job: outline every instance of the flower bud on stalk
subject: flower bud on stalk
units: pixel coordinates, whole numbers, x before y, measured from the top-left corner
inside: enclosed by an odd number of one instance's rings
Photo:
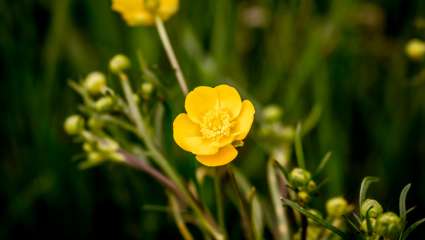
[[[78,134],[82,131],[84,130],[84,119],[79,115],[74,115],[70,116],[65,120],[64,127],[66,133],[70,135],[74,135]]]
[[[301,168],[296,168],[292,170],[289,177],[289,180],[292,185],[297,188],[302,188],[306,186],[309,182],[311,178],[311,174],[307,171]]]
[[[301,204],[305,204],[309,202],[310,202],[311,198],[309,194],[308,193],[304,191],[300,191],[299,193],[298,191],[298,199]]]
[[[109,64],[109,68],[111,72],[117,74],[122,72],[126,70],[130,67],[130,61],[126,56],[122,54],[117,54],[119,55],[116,55],[111,59]]]
[[[266,106],[263,111],[263,117],[266,122],[275,122],[279,121],[283,114],[283,112],[281,108],[279,106],[275,105],[268,105],[270,106]]]
[[[145,99],[149,99],[152,94],[154,90],[154,85],[151,83],[149,82],[145,82],[141,84],[140,90],[141,94]]]
[[[379,216],[379,215],[383,213],[383,209],[382,207],[376,200],[372,199],[366,199],[363,203],[360,209],[360,212],[362,216],[367,218],[368,217],[375,218]]]
[[[101,120],[95,117],[91,117],[88,121],[88,126],[91,127],[89,128],[94,130],[98,129],[101,129],[103,126],[103,124]]]
[[[398,239],[400,233],[402,228],[401,218],[394,213],[392,212],[386,212],[381,215],[377,218],[376,225],[376,233],[385,238],[392,239]]]
[[[112,97],[108,96],[98,99],[95,103],[95,109],[100,112],[110,111],[114,104],[114,101]]]
[[[91,94],[94,95],[98,95],[102,93],[106,88],[106,78],[104,74],[100,72],[91,72],[86,78],[84,82],[84,86],[87,91]]]
[[[333,198],[327,201],[326,206],[327,214],[331,217],[336,218],[341,217],[349,211],[349,207],[347,201],[342,197],[335,197],[337,198]]]

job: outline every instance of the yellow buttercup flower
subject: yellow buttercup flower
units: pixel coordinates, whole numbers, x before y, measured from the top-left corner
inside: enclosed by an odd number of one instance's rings
[[[179,0],[113,0],[112,5],[112,9],[120,13],[124,19],[128,24],[132,26],[145,25],[154,25],[155,21],[155,17],[158,15],[162,20],[166,20],[176,13],[178,9],[179,5]]]
[[[203,86],[197,87],[186,96],[185,103],[185,108],[187,113],[181,113],[175,119],[173,125],[173,136],[176,143],[183,149],[196,155],[196,159],[203,164],[207,166],[219,166],[227,164],[236,158],[238,153],[232,143],[241,141],[245,139],[250,130],[254,118],[255,110],[253,104],[248,100],[242,101],[238,91],[234,88],[227,85],[220,85],[214,88]]]

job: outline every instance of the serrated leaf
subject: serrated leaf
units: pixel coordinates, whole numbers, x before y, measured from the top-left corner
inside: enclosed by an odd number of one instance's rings
[[[371,183],[379,181],[379,179],[375,177],[373,177],[369,176],[364,178],[361,184],[359,196],[359,206],[360,208],[363,202],[366,198],[366,195],[369,187]]]
[[[348,235],[323,219],[311,213],[307,210],[296,203],[288,199],[282,199],[283,203],[285,204],[301,213],[323,227],[331,231],[339,236],[343,239],[349,240],[349,239]]]
[[[401,220],[402,224],[404,225],[406,222],[407,211],[406,208],[406,200],[408,192],[411,186],[411,184],[409,184],[405,186],[401,192],[399,200],[399,213]]]
[[[413,231],[421,224],[425,222],[425,218],[421,219],[417,221],[411,225],[405,230],[407,231],[404,231],[402,235],[401,240],[407,240],[407,238],[410,234]]]

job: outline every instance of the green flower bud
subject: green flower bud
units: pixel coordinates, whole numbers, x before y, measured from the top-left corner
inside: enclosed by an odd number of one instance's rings
[[[366,219],[362,221],[361,226],[361,230],[367,233],[367,232],[371,231],[369,232],[374,232],[375,227],[376,223],[376,219],[372,218],[369,219],[371,225],[371,229],[368,229],[367,221]]]
[[[154,90],[154,85],[152,83],[148,82],[144,82],[143,84],[142,82],[140,89],[142,96],[146,99],[148,99],[150,97]]]
[[[299,199],[300,203],[305,204],[309,202],[310,202],[311,198],[309,194],[308,193],[304,191],[299,191],[297,195],[298,195],[298,201]]]
[[[329,199],[326,204],[326,208],[328,216],[335,218],[341,217],[349,211],[349,206],[347,201],[342,197],[334,197],[336,198]]]
[[[104,156],[101,153],[97,152],[90,152],[87,157],[89,162],[96,163],[98,163],[104,160]]]
[[[86,142],[83,144],[83,150],[88,153],[93,151],[94,150],[92,145],[90,143]]]
[[[97,95],[101,93],[106,87],[106,78],[104,74],[100,72],[91,72],[86,78],[84,82],[84,86],[89,93],[93,95]]]
[[[94,129],[101,129],[103,126],[103,122],[99,119],[95,117],[91,117],[88,121],[88,127],[89,125],[90,129],[96,130]]]
[[[418,39],[412,39],[407,43],[405,51],[409,58],[410,58],[413,60],[418,61],[422,59],[425,55],[425,42]]]
[[[130,67],[130,61],[126,56],[122,54],[117,54],[119,55],[115,55],[110,61],[109,66],[111,72],[116,73],[114,74],[120,73],[126,70]]]
[[[307,189],[310,193],[311,192],[316,190],[317,186],[318,185],[314,182],[316,181],[311,180],[308,182]]]
[[[66,133],[70,135],[74,135],[78,134],[82,131],[84,130],[84,119],[79,115],[74,115],[70,116],[65,120],[64,127]]]
[[[109,111],[112,107],[114,105],[114,101],[112,97],[108,96],[98,99],[95,103],[95,109],[100,112],[102,112]]]
[[[376,233],[384,237],[385,238],[394,239],[398,239],[400,233],[402,229],[402,225],[401,220],[399,216],[392,212],[387,212],[382,214],[377,218],[375,232],[376,230]]]
[[[106,153],[111,153],[116,152],[119,148],[119,144],[115,141],[114,140],[107,138],[109,139],[103,139],[103,140],[98,142],[97,146],[99,151]]]
[[[306,186],[310,180],[311,178],[311,174],[307,171],[301,168],[296,168],[292,170],[289,177],[289,180],[292,185],[297,188],[301,188]]]
[[[265,121],[270,122],[274,122],[279,121],[283,114],[283,112],[281,108],[279,106],[275,105],[268,105],[270,106],[266,106],[263,111],[263,117]]]
[[[376,200],[372,199],[366,199],[363,203],[360,209],[360,212],[363,217],[367,217],[375,218],[379,216],[379,215],[383,213],[383,209],[382,207]],[[368,212],[368,216],[367,215]]]

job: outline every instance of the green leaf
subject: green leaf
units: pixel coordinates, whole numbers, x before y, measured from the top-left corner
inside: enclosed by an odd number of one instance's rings
[[[406,240],[410,233],[416,229],[419,225],[425,222],[425,218],[421,219],[417,221],[407,228],[407,230],[403,232],[401,239],[402,240]]]
[[[287,181],[289,180],[289,172],[287,168],[286,170],[286,167],[280,164],[278,161],[274,161],[274,164],[281,170]]]
[[[366,198],[366,195],[369,187],[371,183],[379,181],[379,179],[375,177],[373,177],[369,176],[364,178],[361,184],[359,196],[359,206],[360,208],[363,202]]]
[[[414,206],[410,208],[406,211],[406,215],[407,215],[411,212],[416,209],[416,206]]]
[[[322,172],[325,167],[330,159],[332,155],[332,153],[331,152],[327,152],[323,158],[322,159],[319,165],[316,170],[315,175],[314,177],[313,175],[313,178]]]
[[[406,222],[407,211],[406,208],[406,200],[408,192],[411,186],[411,184],[409,184],[405,186],[401,192],[399,200],[399,213],[401,220],[402,224],[404,225]]]
[[[339,236],[343,239],[349,240],[349,239],[348,235],[344,232],[335,227],[334,226],[323,219],[311,213],[296,203],[288,199],[282,199],[282,200],[285,204],[301,213],[323,227],[331,231]]]
[[[305,164],[303,151],[302,142],[302,135],[301,124],[298,124],[297,126],[295,140],[295,144],[296,156],[298,164],[299,167],[305,169]]]

